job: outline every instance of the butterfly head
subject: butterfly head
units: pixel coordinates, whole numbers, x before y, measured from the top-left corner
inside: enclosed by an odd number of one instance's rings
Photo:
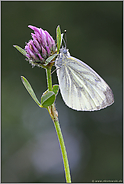
[[[70,54],[68,50],[69,49],[67,49],[64,47],[63,46],[60,50],[59,57],[61,58],[65,57],[70,56]]]

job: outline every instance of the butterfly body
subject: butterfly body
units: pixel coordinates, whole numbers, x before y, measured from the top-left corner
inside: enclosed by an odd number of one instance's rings
[[[114,102],[114,99],[112,91],[105,81],[90,67],[86,64],[80,60],[71,56],[69,52],[66,48],[62,48],[61,50],[60,48],[60,53],[57,58],[55,62],[55,65],[57,69],[57,73],[59,84],[61,94],[66,105],[75,110],[84,111],[90,111],[99,110],[104,108],[110,105]]]

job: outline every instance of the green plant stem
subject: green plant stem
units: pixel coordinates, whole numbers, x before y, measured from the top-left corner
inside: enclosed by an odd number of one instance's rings
[[[66,180],[67,183],[71,183],[71,179],[69,165],[67,155],[65,146],[64,141],[61,130],[59,123],[59,121],[54,121],[54,125],[56,130],[59,142],[61,149],[63,159],[64,167],[65,172]]]
[[[52,84],[51,71],[51,67],[47,67],[49,68],[46,68],[47,82],[49,92],[50,91],[52,91]]]
[[[69,164],[67,156],[67,154],[65,146],[63,137],[59,123],[58,116],[58,114],[55,107],[55,104],[53,104],[47,108],[48,111],[53,121],[55,127],[59,142],[61,150],[63,161],[65,173],[66,181],[66,183],[71,183],[71,177],[70,173]],[[51,72],[51,68],[47,68],[46,70],[47,74],[47,78],[48,90],[51,91],[52,89],[52,83]]]

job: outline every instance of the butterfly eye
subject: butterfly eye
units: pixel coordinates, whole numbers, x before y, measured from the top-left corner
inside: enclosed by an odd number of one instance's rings
[[[67,49],[64,49],[63,52],[65,54],[67,54]]]

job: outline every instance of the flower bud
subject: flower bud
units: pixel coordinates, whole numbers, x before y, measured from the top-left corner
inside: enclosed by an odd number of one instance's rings
[[[38,28],[34,26],[29,25],[28,27],[32,29],[34,32],[35,33],[31,33],[32,38],[33,39],[28,42],[28,44],[27,42],[25,47],[26,55],[26,56],[31,64],[34,66],[36,65],[41,66],[43,65],[41,64],[45,64],[45,60],[50,56],[55,53],[56,47],[55,42],[53,38],[51,36],[46,30],[44,31],[43,29],[39,28]]]

